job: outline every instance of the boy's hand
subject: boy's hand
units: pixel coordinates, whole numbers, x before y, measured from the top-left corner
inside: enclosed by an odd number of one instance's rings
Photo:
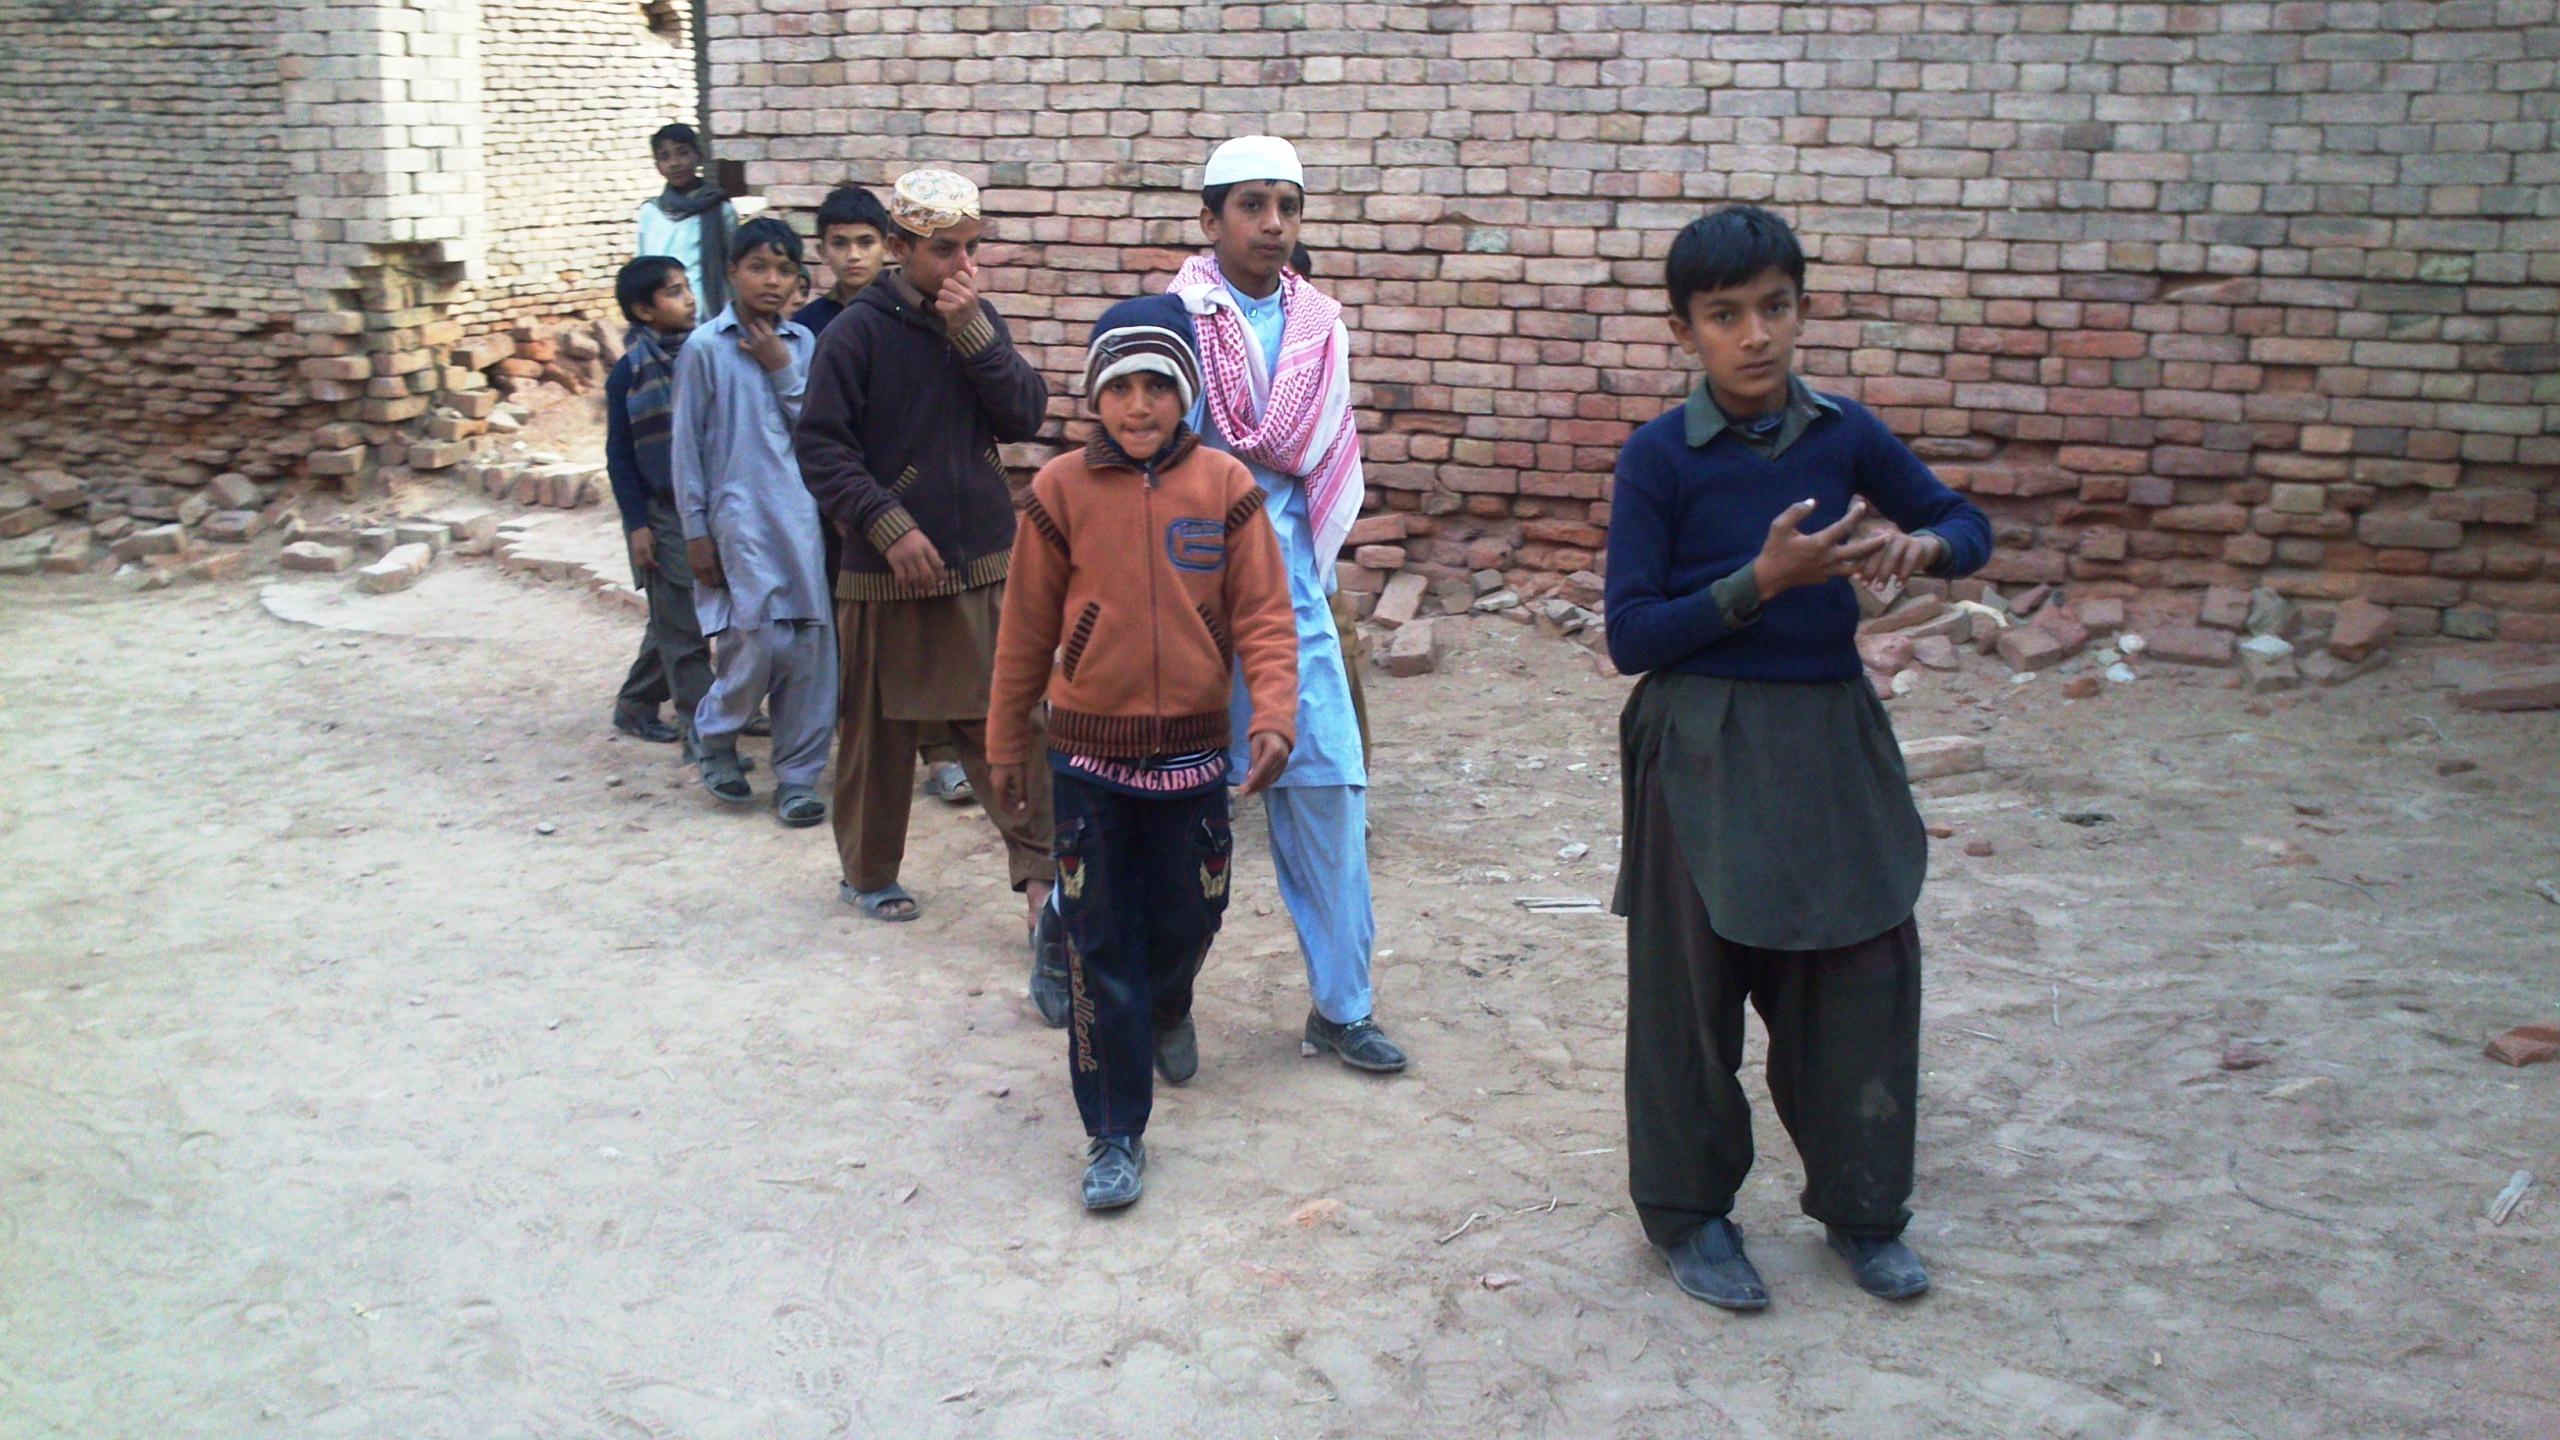
[[[715,543],[709,536],[688,540],[688,559],[696,584],[715,589],[726,589],[725,574],[721,566]]]
[[[998,764],[989,766],[989,780],[995,790],[1000,809],[1007,815],[1020,816],[1027,813],[1028,803],[1023,765],[1018,764]]]
[[[627,540],[634,569],[641,572],[651,572],[656,568],[656,561],[653,531],[646,527],[628,532]]]
[[[1946,543],[1939,537],[1915,537],[1904,532],[1896,524],[1880,518],[1871,519],[1858,538],[1863,541],[1881,534],[1885,542],[1857,566],[1857,577],[1871,587],[1881,590],[1908,581],[1911,577],[1940,563],[1947,553]]]
[[[945,277],[933,301],[936,311],[948,330],[956,333],[970,324],[978,311],[979,296],[974,284],[974,272],[963,270]]]
[[[1250,740],[1248,771],[1240,793],[1246,796],[1254,795],[1270,787],[1280,776],[1287,764],[1292,750],[1291,741],[1276,733],[1267,731],[1254,733]]]
[[[742,319],[740,347],[768,373],[777,372],[791,364],[789,351],[772,323],[759,318]]]
[[[1821,530],[1806,533],[1800,527],[1816,505],[1810,498],[1788,507],[1771,524],[1763,549],[1753,563],[1754,578],[1763,603],[1788,590],[1851,574],[1890,538],[1880,533],[1861,538],[1848,538],[1868,513],[1864,497],[1854,499],[1841,520]]]
[[[899,584],[918,589],[937,589],[945,583],[947,571],[939,552],[921,529],[910,531],[890,546],[885,556]]]

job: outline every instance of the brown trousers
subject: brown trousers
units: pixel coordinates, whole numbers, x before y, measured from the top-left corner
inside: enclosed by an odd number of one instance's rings
[[[1050,850],[1054,829],[1052,791],[1045,736],[1036,722],[1024,781],[1030,805],[1020,818],[1003,814],[988,772],[985,720],[900,720],[884,717],[876,687],[855,680],[873,673],[859,626],[839,624],[843,706],[837,738],[832,820],[844,881],[864,894],[886,888],[899,880],[915,791],[914,779],[919,743],[937,729],[951,742],[978,800],[1004,839],[1010,883],[1018,893],[1033,881],[1054,881],[1057,869]]]

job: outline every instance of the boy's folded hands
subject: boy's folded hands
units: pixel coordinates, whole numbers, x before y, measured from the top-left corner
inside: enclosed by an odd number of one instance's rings
[[[1863,572],[1863,567],[1901,532],[1856,534],[1870,513],[1864,497],[1853,499],[1842,519],[1825,528],[1809,532],[1800,528],[1815,506],[1814,500],[1800,501],[1781,512],[1771,523],[1764,546],[1751,568],[1763,603],[1790,589]]]

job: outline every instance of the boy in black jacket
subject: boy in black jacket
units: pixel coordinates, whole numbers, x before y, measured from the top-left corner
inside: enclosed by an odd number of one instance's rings
[[[1031,804],[1020,817],[995,809],[986,773],[985,715],[1016,516],[998,445],[1033,438],[1046,417],[1047,383],[1013,346],[1001,317],[978,296],[975,254],[984,226],[975,185],[948,171],[920,169],[898,180],[890,208],[894,264],[830,324],[816,351],[796,447],[805,482],[845,541],[837,583],[842,699],[834,820],[842,868],[841,898],[880,921],[911,921],[919,902],[899,885],[919,731],[927,721],[949,724],[973,789],[1005,838],[1012,887],[1026,895],[1035,951],[1035,997],[1052,1026],[1065,1022],[1063,941],[1048,899],[1055,873],[1046,767],[1032,766]]]

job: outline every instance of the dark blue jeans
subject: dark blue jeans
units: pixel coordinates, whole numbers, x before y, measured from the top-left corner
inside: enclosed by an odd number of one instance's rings
[[[1059,901],[1068,936],[1072,1010],[1069,1029],[1071,1086],[1089,1137],[1143,1135],[1152,1106],[1154,1034],[1189,1017],[1194,983],[1226,909],[1232,846],[1227,787],[1223,782],[1191,795],[1141,799],[1060,770],[1054,774]]]

